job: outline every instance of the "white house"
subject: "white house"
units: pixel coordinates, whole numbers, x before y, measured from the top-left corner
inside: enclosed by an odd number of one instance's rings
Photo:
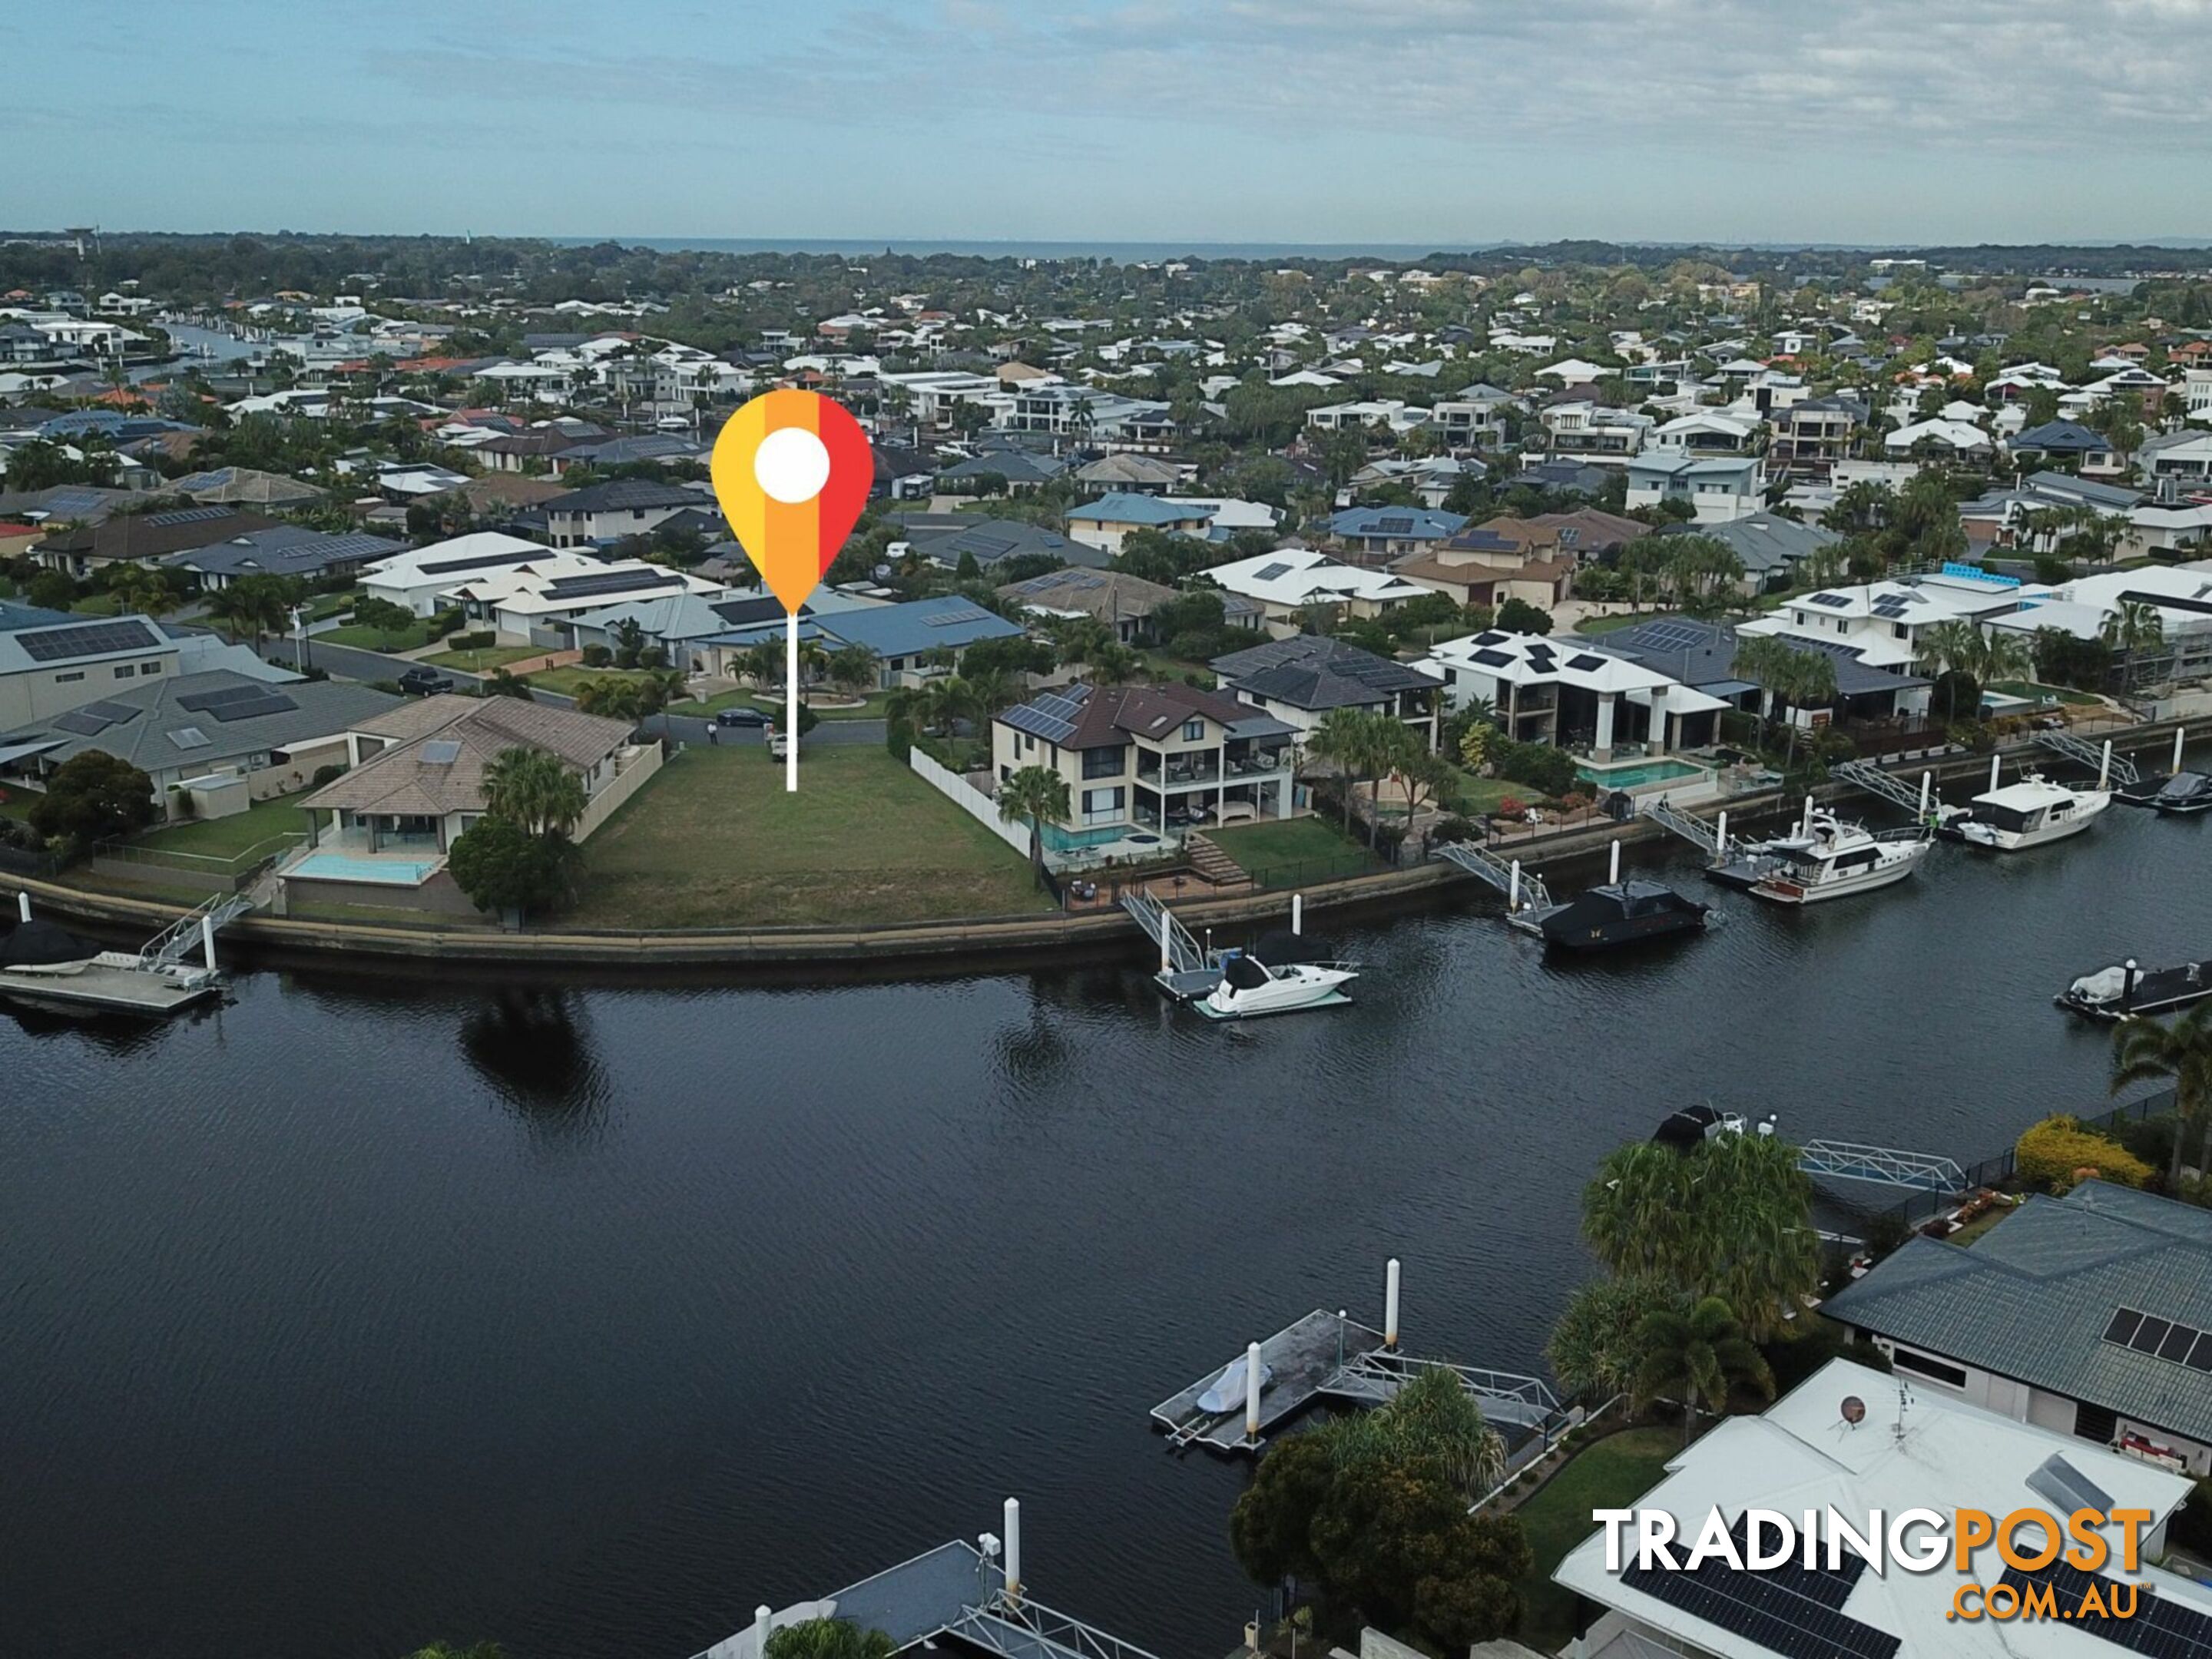
[[[1494,708],[1505,732],[1515,740],[1585,747],[1599,763],[1612,759],[1617,744],[1638,741],[1656,750],[1701,744],[1712,738],[1712,717],[1731,705],[1635,661],[1605,653],[1577,639],[1559,640],[1494,629],[1438,645],[1419,667],[1442,678],[1447,707],[1455,712],[1479,699]]]
[[[400,605],[418,617],[428,617],[440,609],[442,598],[473,578],[495,572],[526,568],[580,570],[597,562],[559,553],[540,544],[501,532],[478,532],[415,549],[368,566],[362,579],[364,595]]]
[[[1389,572],[1346,564],[1315,550],[1289,548],[1209,568],[1203,574],[1217,586],[1258,604],[1270,631],[1280,636],[1302,631],[1304,612],[1314,606],[1338,608],[1349,617],[1375,617],[1407,600],[1425,597],[1431,590]]]
[[[1752,515],[1764,507],[1765,476],[1761,464],[1756,457],[1733,458],[1654,453],[1634,457],[1627,462],[1626,510],[1657,506],[1669,500],[1686,502],[1692,507],[1696,523],[1722,523]]]

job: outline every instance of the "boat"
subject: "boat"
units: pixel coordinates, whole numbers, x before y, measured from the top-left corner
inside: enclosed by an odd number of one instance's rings
[[[2053,1000],[2055,1005],[2093,1018],[2112,1021],[2164,1012],[2191,1005],[2212,994],[2212,960],[2187,962],[2174,967],[2142,970],[2132,959],[2078,977]]]
[[[2185,770],[2168,777],[2146,803],[2162,814],[2186,815],[2212,810],[2212,776]]]
[[[1803,905],[1888,886],[1910,876],[1932,845],[1926,831],[1917,829],[1881,835],[1824,810],[1811,813],[1805,833],[1770,844],[1762,874],[1747,888],[1754,896],[1780,903]]]
[[[1728,1135],[1753,1132],[1753,1127],[1740,1113],[1724,1112],[1708,1104],[1679,1109],[1663,1120],[1651,1138],[1653,1142],[1686,1153],[1705,1142]],[[1755,1133],[1761,1137],[1772,1137],[1778,1126],[1778,1116],[1771,1112],[1756,1123]]]
[[[1548,944],[1572,951],[1587,952],[1650,941],[1704,928],[1711,908],[1661,884],[1630,879],[1595,887],[1540,915],[1535,926]]]
[[[32,917],[27,896],[19,896],[20,917],[0,941],[0,997],[65,1012],[117,1012],[149,1016],[167,1015],[219,995],[222,980],[212,966],[185,962],[182,951],[159,948],[172,937],[187,937],[187,924],[197,924],[203,912],[197,911],[143,952],[109,951],[42,918]]]
[[[2075,835],[2086,828],[2112,803],[2112,793],[2104,789],[2079,790],[2052,782],[2039,771],[2029,771],[2017,783],[1992,788],[1973,798],[1967,813],[1948,823],[1946,829],[1970,845],[1996,851],[2019,851]]]
[[[1196,1006],[1206,1017],[1220,1019],[1248,1018],[1349,1002],[1340,988],[1358,975],[1355,969],[1345,963],[1303,963],[1273,968],[1249,951],[1234,950],[1223,954],[1219,981]]]
[[[1221,1415],[1240,1409],[1247,1403],[1249,1358],[1241,1357],[1226,1366],[1194,1403],[1200,1411],[1209,1415]],[[1263,1393],[1273,1382],[1273,1367],[1263,1361],[1260,1370],[1261,1387]]]

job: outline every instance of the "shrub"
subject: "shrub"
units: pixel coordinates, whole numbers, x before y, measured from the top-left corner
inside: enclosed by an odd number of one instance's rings
[[[428,639],[442,640],[459,628],[464,619],[463,613],[457,608],[435,613],[428,621],[426,630]]]
[[[2072,1117],[2057,1115],[2036,1123],[2021,1135],[2015,1147],[2016,1165],[2021,1178],[2055,1194],[2063,1194],[2087,1172],[2119,1185],[2141,1188],[2152,1174],[2151,1167],[2128,1152],[2118,1141],[2086,1129]]]
[[[1496,775],[1528,786],[1547,796],[1557,797],[1572,791],[1578,781],[1575,758],[1565,750],[1553,745],[1521,743],[1502,738],[1492,744],[1492,762]]]
[[[32,805],[28,817],[33,826],[48,840],[64,836],[80,843],[123,836],[149,826],[158,814],[150,779],[144,771],[101,750],[86,750],[65,762],[52,775],[46,793]]]
[[[469,651],[491,648],[495,643],[496,635],[495,630],[486,629],[464,634],[453,634],[446,641],[450,649],[457,651]]]
[[[1480,830],[1468,817],[1455,814],[1440,818],[1432,828],[1430,835],[1433,843],[1441,844],[1473,841],[1480,838]]]
[[[612,660],[612,652],[605,645],[592,645],[583,648],[581,655],[582,665],[588,668],[604,668],[609,666]]]
[[[342,763],[329,763],[317,769],[310,781],[310,787],[319,789],[334,781],[347,771],[347,767]]]

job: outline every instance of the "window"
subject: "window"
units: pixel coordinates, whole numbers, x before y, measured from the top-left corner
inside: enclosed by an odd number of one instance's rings
[[[1122,813],[1126,795],[1122,787],[1103,787],[1083,791],[1082,811],[1087,821],[1095,821],[1103,817],[1117,817]]]
[[[1892,1355],[1893,1364],[1896,1370],[1923,1376],[1954,1388],[1965,1389],[1968,1379],[1966,1371],[1962,1368],[1936,1358],[1917,1353],[1900,1346],[1894,1349]]]
[[[158,659],[138,664],[138,673],[143,677],[149,677],[161,674],[164,669],[164,665]]]
[[[1201,741],[1205,735],[1205,722],[1198,718],[1186,722],[1182,728],[1182,738],[1186,741]]]
[[[136,665],[117,665],[112,671],[113,678],[119,679],[134,678],[137,672]]]
[[[76,671],[68,672],[58,673],[54,678],[54,684],[82,682],[86,677],[83,671]]]
[[[1084,750],[1082,776],[1088,779],[1119,776],[1126,770],[1127,745],[1111,745]]]

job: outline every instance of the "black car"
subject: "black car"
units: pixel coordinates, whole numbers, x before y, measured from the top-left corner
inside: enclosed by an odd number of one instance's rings
[[[418,665],[404,671],[398,678],[398,684],[403,691],[410,695],[426,696],[453,690],[455,683],[450,677],[426,666]]]
[[[750,706],[737,706],[718,711],[714,715],[715,724],[724,727],[763,727],[771,723],[771,716],[759,708]]]

